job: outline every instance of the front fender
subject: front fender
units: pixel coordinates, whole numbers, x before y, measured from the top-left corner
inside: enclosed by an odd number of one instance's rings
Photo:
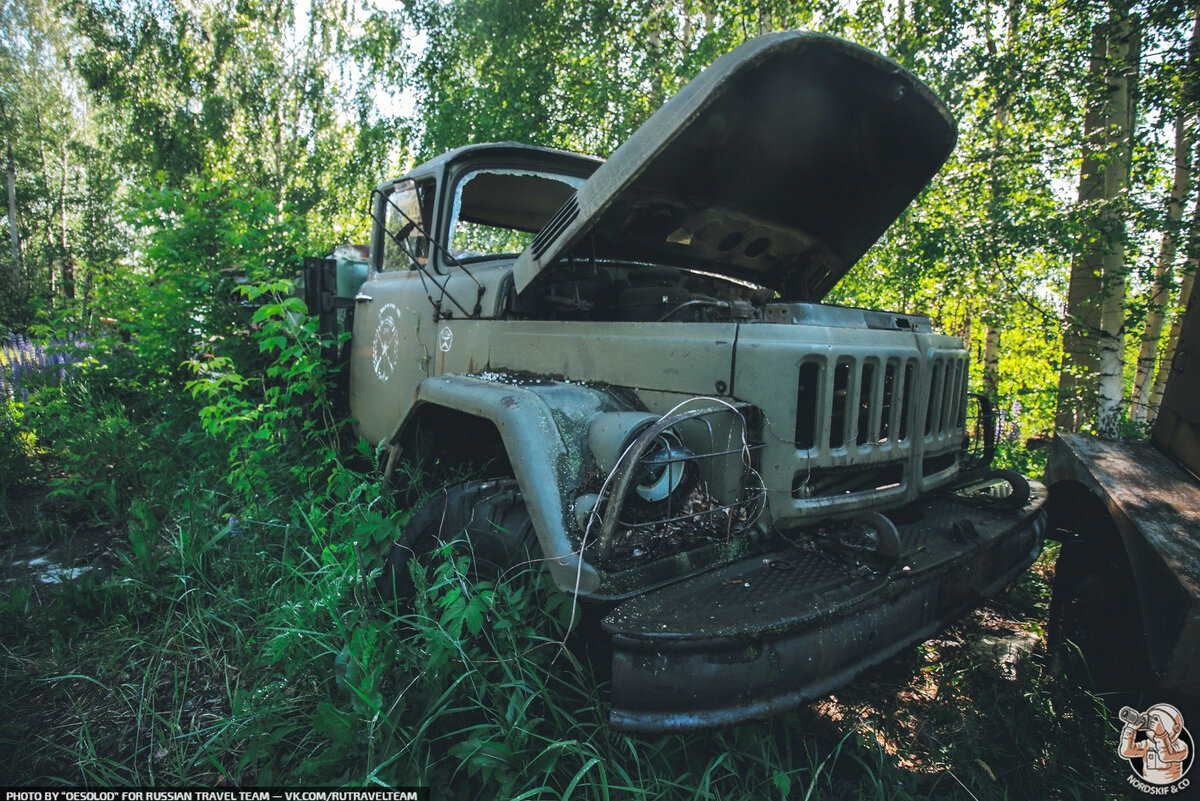
[[[430,403],[491,421],[499,432],[552,576],[562,590],[587,595],[598,592],[601,583],[598,570],[582,558],[578,540],[581,535],[574,520],[572,505],[575,492],[583,482],[590,459],[587,448],[588,427],[592,419],[603,412],[629,409],[606,391],[578,384],[539,379],[445,375],[425,379],[418,387],[417,406]]]

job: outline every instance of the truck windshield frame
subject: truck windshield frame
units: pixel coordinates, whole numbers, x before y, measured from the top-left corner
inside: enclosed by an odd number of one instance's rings
[[[442,241],[448,252],[461,262],[500,258],[513,258],[526,248],[535,235],[586,179],[580,176],[549,170],[482,165],[465,171],[454,181],[447,221]]]
[[[431,223],[434,182],[430,180],[419,182],[413,179],[404,179],[396,182],[389,191],[383,194],[381,211],[386,230],[380,242],[381,256],[376,268],[379,273],[400,273],[417,268],[415,262],[424,265],[428,263],[430,248],[429,227]]]

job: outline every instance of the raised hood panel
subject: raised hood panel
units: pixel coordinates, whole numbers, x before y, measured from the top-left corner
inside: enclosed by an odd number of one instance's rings
[[[946,108],[920,81],[887,58],[843,40],[816,33],[780,32],[757,38],[724,55],[660,108],[594,173],[521,254],[515,268],[516,290],[523,291],[541,272],[580,245],[579,255],[653,262],[718,273],[772,287],[791,300],[818,301],[869,248],[935,174],[954,147],[957,126]]]

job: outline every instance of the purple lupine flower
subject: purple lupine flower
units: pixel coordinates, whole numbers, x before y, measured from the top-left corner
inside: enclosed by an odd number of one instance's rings
[[[12,397],[19,391],[22,398],[28,398],[28,389],[21,380],[31,374],[41,374],[62,385],[68,378],[68,366],[82,361],[83,352],[88,344],[85,339],[73,331],[63,335],[50,338],[44,344],[36,342],[21,334],[9,334],[0,344],[0,352],[3,356],[4,364],[0,364],[0,374],[4,374],[3,383],[7,395]],[[11,381],[7,375],[10,369],[12,373]]]

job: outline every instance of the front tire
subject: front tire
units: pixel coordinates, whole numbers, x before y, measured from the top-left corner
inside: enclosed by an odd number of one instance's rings
[[[469,558],[468,578],[478,581],[498,581],[530,560],[537,551],[532,522],[514,479],[467,482],[442,491],[415,513],[391,548],[379,584],[382,598],[411,609],[415,590],[409,563],[415,559],[420,565],[429,565],[430,553],[444,543],[452,543],[454,555],[463,555]]]

